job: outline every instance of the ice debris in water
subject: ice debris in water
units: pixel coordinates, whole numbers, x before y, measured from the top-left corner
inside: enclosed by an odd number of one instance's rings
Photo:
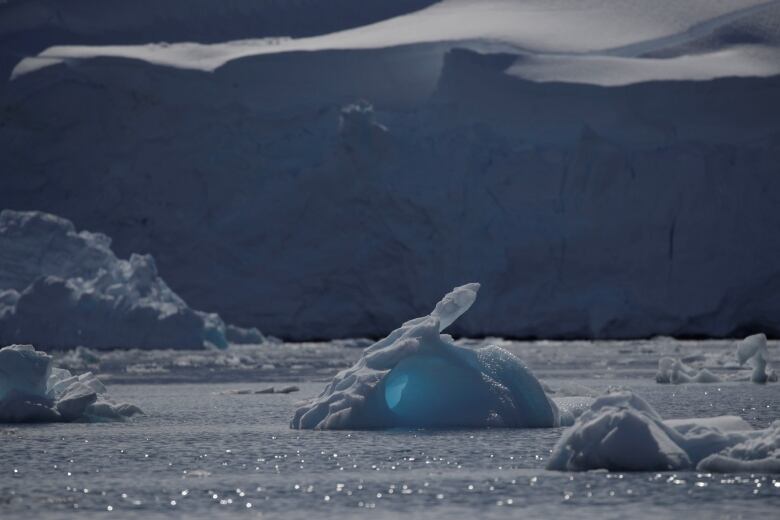
[[[527,367],[514,355],[494,345],[473,349],[455,345],[450,336],[439,334],[474,304],[480,284],[472,283],[454,289],[439,302],[431,314],[408,321],[385,338],[368,347],[354,366],[339,373],[319,396],[303,404],[294,414],[290,427],[298,429],[358,429],[362,428],[487,426],[510,427],[552,427],[561,423],[558,407],[547,396],[540,383]]]
[[[721,382],[722,379],[705,368],[698,370],[682,362],[681,360],[670,357],[663,357],[659,360],[658,371],[655,378],[658,383],[670,383],[674,384],[689,383],[710,383]]]
[[[119,420],[142,412],[137,406],[125,403],[117,403],[107,398],[105,386],[90,372],[75,377],[67,370],[52,367],[52,358],[43,352],[37,351],[30,345],[13,345],[0,349],[0,422],[54,422],[80,420]]]
[[[762,333],[749,336],[738,343],[736,350],[736,357],[740,367],[750,360],[753,366],[753,370],[750,379],[756,383],[765,383],[771,381],[777,381],[777,374],[772,370],[767,368],[768,349],[766,336]],[[659,383],[670,383],[674,384],[689,383],[709,383],[722,382],[723,378],[711,372],[706,368],[696,369],[675,358],[667,357],[662,357],[659,362],[655,380]]]
[[[764,333],[752,335],[746,338],[740,342],[737,348],[737,358],[740,366],[744,365],[750,359],[753,365],[753,371],[751,375],[751,380],[756,383],[764,383],[777,380],[777,375],[771,370],[767,370],[767,360],[768,354],[767,339]]]
[[[654,471],[694,469],[711,472],[748,471],[753,472],[780,472],[780,421],[776,421],[766,430],[754,430],[741,417],[725,416],[712,418],[664,420],[644,399],[627,390],[612,390],[594,401],[589,410],[580,415],[573,426],[566,430],[556,445],[546,467],[551,470],[574,471],[601,469],[620,471]]]
[[[0,214],[0,344],[27,342],[57,348],[81,345],[88,347],[171,348],[200,348],[207,346],[225,347],[230,343],[262,343],[265,339],[258,330],[227,326],[218,315],[191,309],[159,276],[154,259],[149,255],[132,254],[128,260],[117,258],[111,248],[111,239],[102,233],[77,232],[71,221],[47,213],[4,210]]]

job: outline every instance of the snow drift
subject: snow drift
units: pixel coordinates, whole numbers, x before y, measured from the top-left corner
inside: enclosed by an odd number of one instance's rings
[[[73,376],[69,371],[52,367],[52,358],[43,352],[37,351],[30,345],[13,345],[0,349],[0,423],[5,422],[19,423],[26,422],[52,422],[82,420],[94,421],[105,420],[120,420],[142,412],[137,406],[125,403],[117,403],[108,398],[105,387],[90,371],[78,376]]]
[[[159,277],[154,260],[150,255],[131,255],[128,260],[118,259],[110,248],[111,240],[103,234],[76,230],[70,221],[46,213],[3,210],[0,214],[0,344],[29,342],[48,347],[72,347],[78,345],[90,347],[193,348],[209,345],[224,347],[228,342],[263,341],[259,331],[226,327],[218,315],[193,310]]]
[[[577,418],[575,424],[564,432],[554,449],[547,466],[550,470],[577,471],[604,469],[619,471],[659,471],[696,469],[700,471],[725,472],[740,471],[769,473],[780,472],[780,421],[776,421],[766,430],[754,430],[740,417],[728,416],[701,419],[663,420],[647,402],[629,391],[612,391],[596,399],[588,410]]]
[[[474,350],[454,345],[450,336],[439,334],[468,310],[475,300],[480,285],[474,283],[455,288],[440,301],[430,315],[408,321],[385,338],[368,347],[354,366],[339,373],[319,396],[301,406],[294,414],[290,427],[298,429],[360,429],[364,428],[485,426],[508,427],[548,427],[560,424],[559,409],[546,395],[540,383],[518,358],[496,346],[487,346]]]

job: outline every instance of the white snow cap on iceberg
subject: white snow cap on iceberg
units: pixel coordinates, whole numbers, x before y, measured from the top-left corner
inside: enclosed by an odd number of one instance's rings
[[[613,390],[595,400],[590,409],[578,417],[574,425],[566,431],[556,445],[547,466],[550,470],[575,471],[602,469],[621,471],[656,471],[692,469],[723,472],[733,471],[780,472],[780,421],[776,421],[769,429],[755,431],[740,417],[728,416],[701,419],[663,420],[645,400],[629,391]]]
[[[13,345],[0,349],[0,423],[7,422],[15,423],[32,422],[54,422],[80,420],[119,420],[142,412],[138,407],[125,403],[117,403],[107,398],[105,386],[90,372],[75,376],[66,370],[51,367],[52,358],[43,352],[37,351],[30,345]]]
[[[118,259],[110,247],[112,239],[100,233],[78,232],[70,221],[47,213],[4,210],[0,213],[0,344],[27,342],[42,346],[61,348],[80,345],[89,347],[196,348],[209,344],[219,347],[227,347],[228,340],[261,339],[259,331],[226,326],[218,315],[193,310],[172,290],[158,274],[154,259],[149,255],[133,254],[128,260]]]
[[[540,383],[518,358],[493,344],[475,350],[454,345],[451,337],[439,333],[468,310],[475,300],[480,284],[472,283],[454,289],[439,302],[431,314],[408,321],[385,338],[368,347],[354,366],[339,373],[319,396],[303,404],[294,414],[290,427],[298,429],[359,429],[363,428],[488,426],[511,427],[551,427],[561,423],[558,408],[546,395]]]

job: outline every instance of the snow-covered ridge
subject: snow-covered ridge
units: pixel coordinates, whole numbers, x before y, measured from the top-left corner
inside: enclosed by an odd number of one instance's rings
[[[18,76],[61,61],[105,57],[136,59],[155,64],[193,70],[213,71],[235,60],[288,52],[374,49],[416,45],[427,46],[445,44],[445,48],[457,46],[481,50],[502,48],[539,56],[525,61],[517,73],[534,80],[616,85],[655,80],[709,79],[727,76],[766,76],[780,73],[778,47],[765,39],[741,44],[727,50],[729,39],[725,38],[711,49],[696,56],[662,60],[643,59],[642,55],[700,40],[708,35],[754,16],[777,17],[778,1],[754,0],[689,1],[683,3],[666,0],[649,3],[632,0],[600,0],[547,2],[511,0],[443,0],[426,8],[359,27],[302,38],[226,41],[214,44],[164,44],[85,46],[54,46],[18,65],[13,74]],[[270,36],[295,35],[288,32],[278,32]],[[260,28],[257,36],[269,35]]]
[[[101,233],[77,232],[70,221],[46,213],[3,210],[0,214],[0,343],[31,342],[48,347],[72,347],[78,345],[93,347],[201,347],[207,345],[226,347],[230,335],[240,343],[253,335],[250,331],[234,328],[231,335],[218,315],[194,311],[158,276],[152,256],[133,254],[128,260],[118,259],[110,248],[111,240]]]

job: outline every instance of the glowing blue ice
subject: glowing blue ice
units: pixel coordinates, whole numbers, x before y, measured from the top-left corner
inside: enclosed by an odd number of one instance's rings
[[[338,374],[321,395],[300,407],[291,422],[293,428],[316,429],[388,428],[393,427],[549,427],[561,424],[558,409],[545,393],[540,383],[518,358],[496,346],[473,349],[455,345],[450,337],[439,333],[466,311],[475,301],[479,284],[466,284],[448,293],[430,315],[410,320],[383,339],[367,348],[353,367]]]

